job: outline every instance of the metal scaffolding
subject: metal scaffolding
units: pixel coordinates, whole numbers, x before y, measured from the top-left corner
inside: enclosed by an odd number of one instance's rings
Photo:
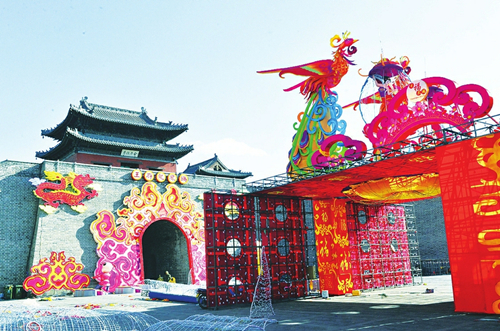
[[[404,155],[418,152],[423,150],[432,149],[439,146],[488,135],[499,131],[500,114],[493,117],[489,116],[457,126],[445,126],[440,130],[424,133],[415,134],[402,141],[394,143],[389,146],[382,146],[369,150],[364,154],[360,154],[359,160],[352,160],[342,159],[333,161],[329,164],[322,163],[321,166],[301,169],[301,174],[293,173],[285,173],[263,179],[246,184],[248,191],[253,193],[282,186],[287,184],[337,172],[393,158]],[[463,132],[464,128],[468,128],[469,132]]]
[[[408,285],[422,284],[422,275],[418,242],[413,205],[409,204],[386,206],[370,206],[351,203],[347,204],[346,213],[349,239],[352,274],[354,289],[369,290],[384,288],[390,288]]]
[[[402,204],[405,211],[406,229],[408,239],[410,256],[411,270],[413,282],[414,285],[418,285],[422,284],[422,265],[420,257],[418,238],[416,222],[416,216],[413,203]]]

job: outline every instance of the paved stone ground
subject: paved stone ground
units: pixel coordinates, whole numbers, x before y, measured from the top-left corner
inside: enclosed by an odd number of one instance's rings
[[[338,296],[327,299],[311,298],[277,303],[273,304],[278,324],[269,325],[265,330],[344,330],[348,331],[363,330],[500,330],[500,317],[496,315],[461,313],[454,312],[453,296],[450,276],[436,276],[432,277],[424,277],[422,285],[368,292],[364,292],[361,296]],[[148,301],[138,295],[109,295],[94,297],[66,297],[60,300],[44,301],[33,299],[6,301],[0,303],[0,305],[41,305],[45,307],[73,307],[77,305],[93,304],[98,305],[103,309],[143,312],[161,320],[182,319],[192,315],[209,313],[221,315],[245,317],[249,315],[250,305],[241,305],[221,308],[217,310],[203,310],[194,304],[154,301]],[[425,293],[427,288],[434,289],[434,293]]]

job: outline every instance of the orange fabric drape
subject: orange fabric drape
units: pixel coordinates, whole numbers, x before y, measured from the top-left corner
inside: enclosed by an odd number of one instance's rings
[[[370,204],[371,203],[398,203],[406,201],[411,201],[438,196],[441,193],[439,183],[439,174],[423,174],[423,175],[399,177],[391,177],[369,181],[351,186],[342,192],[348,197],[357,202]]]

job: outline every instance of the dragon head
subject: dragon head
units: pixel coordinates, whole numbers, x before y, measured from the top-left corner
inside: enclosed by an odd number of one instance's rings
[[[89,176],[91,175],[87,174],[84,176],[82,175],[81,174],[79,179],[80,179],[79,183],[83,186],[86,186],[92,184],[95,178]]]
[[[338,54],[342,56],[349,64],[353,65],[355,64],[351,61],[347,58],[350,57],[357,52],[357,48],[353,45],[359,40],[355,39],[349,38],[350,32],[345,31],[342,35],[342,39],[339,35],[335,35],[330,41],[331,46],[334,50],[333,55]]]
[[[90,175],[89,174],[83,175],[79,175],[72,173],[70,174],[75,176],[74,177],[71,183],[76,189],[85,191],[91,195],[87,195],[87,199],[90,199],[98,195],[96,190],[92,188],[92,186],[96,186],[93,181],[96,178],[90,177]]]

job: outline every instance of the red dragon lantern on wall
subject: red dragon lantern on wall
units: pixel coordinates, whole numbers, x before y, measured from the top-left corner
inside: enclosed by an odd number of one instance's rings
[[[81,175],[71,172],[66,177],[57,172],[49,171],[44,171],[46,180],[34,179],[30,180],[36,187],[34,194],[45,202],[44,205],[40,205],[41,209],[50,214],[56,211],[60,204],[67,204],[74,210],[80,213],[87,210],[82,201],[85,199],[90,199],[98,195],[97,191],[101,188],[92,182],[95,178],[90,177],[89,174]],[[52,182],[47,182],[47,180]]]

